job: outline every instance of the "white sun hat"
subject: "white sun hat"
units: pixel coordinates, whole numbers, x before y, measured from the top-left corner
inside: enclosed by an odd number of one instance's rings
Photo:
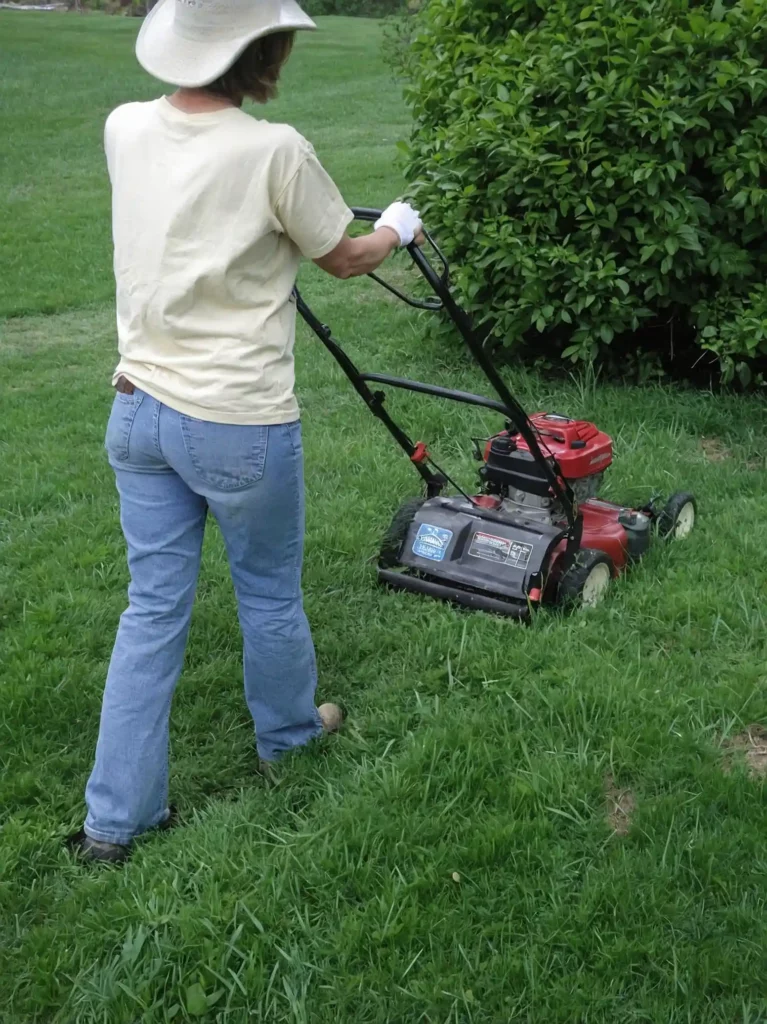
[[[144,20],[136,44],[136,55],[140,64],[155,78],[180,87],[195,88],[210,84],[227,70],[252,41],[277,32],[315,29],[316,25],[294,0],[160,0]]]

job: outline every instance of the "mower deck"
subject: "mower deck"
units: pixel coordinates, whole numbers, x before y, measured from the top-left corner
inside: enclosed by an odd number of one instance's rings
[[[540,600],[547,567],[555,550],[566,534],[565,528],[494,509],[478,507],[461,496],[440,496],[425,501],[412,518],[402,542],[396,564],[404,571],[397,572],[392,565],[379,567],[379,579],[392,587],[423,593],[519,618],[528,613],[530,601]]]

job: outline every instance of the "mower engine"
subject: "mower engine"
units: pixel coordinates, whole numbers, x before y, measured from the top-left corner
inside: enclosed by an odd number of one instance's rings
[[[479,473],[487,493],[501,496],[505,509],[550,522],[563,521],[565,511],[551,494],[551,487],[543,471],[530,452],[528,445],[518,433],[506,431],[489,439],[482,457],[485,463]],[[598,495],[606,470],[612,463],[612,439],[591,423],[552,413],[539,413],[530,417],[542,450],[551,457],[548,461],[553,470],[557,464],[565,482],[569,485],[578,504]]]

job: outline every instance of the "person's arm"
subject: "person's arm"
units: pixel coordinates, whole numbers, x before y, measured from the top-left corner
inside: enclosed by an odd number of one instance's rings
[[[418,212],[407,204],[396,202],[386,209],[375,226],[374,232],[365,236],[352,238],[345,234],[340,243],[330,252],[314,261],[320,268],[335,277],[342,279],[366,275],[376,270],[395,249],[415,241],[417,245],[423,242],[422,227]]]
[[[368,274],[376,270],[394,250],[400,246],[400,238],[392,228],[382,227],[368,235],[354,238],[345,235],[341,242],[329,253],[323,257],[314,260],[317,266],[338,279],[347,279]]]
[[[344,201],[337,187],[319,162],[311,146],[295,132],[288,136],[288,152],[295,156],[293,146],[298,148],[299,163],[279,193],[275,206],[275,213],[283,229],[305,257],[311,259],[325,271],[338,278],[361,276],[373,271],[398,247],[422,242],[422,228],[419,213],[406,203],[394,202],[383,211],[371,234],[353,239],[346,232],[354,216]]]

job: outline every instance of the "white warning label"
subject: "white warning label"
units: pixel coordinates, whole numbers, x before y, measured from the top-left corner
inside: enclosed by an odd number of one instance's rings
[[[513,541],[503,537],[482,532],[476,532],[473,538],[469,550],[469,555],[490,561],[502,563],[520,569],[526,569],[533,549],[533,545],[523,542]]]

